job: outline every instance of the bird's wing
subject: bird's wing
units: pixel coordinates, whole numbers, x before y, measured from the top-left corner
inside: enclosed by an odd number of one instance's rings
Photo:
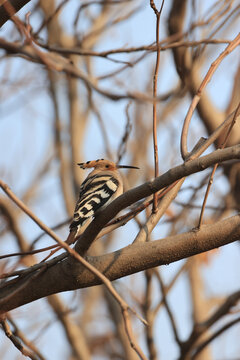
[[[74,213],[74,217],[72,222],[70,226],[70,230],[83,226],[84,224],[89,218],[94,216],[98,210],[107,205],[107,203],[111,201],[119,186],[119,181],[114,176],[107,174],[97,174],[93,176],[86,179],[81,185],[80,190],[79,198],[76,205]]]

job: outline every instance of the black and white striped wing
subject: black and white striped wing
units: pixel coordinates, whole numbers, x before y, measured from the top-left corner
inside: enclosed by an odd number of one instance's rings
[[[75,208],[73,221],[70,226],[70,230],[79,229],[89,218],[94,217],[96,213],[114,199],[119,186],[119,182],[114,176],[106,174],[107,175],[96,175],[86,179],[82,184],[80,190],[79,198]]]

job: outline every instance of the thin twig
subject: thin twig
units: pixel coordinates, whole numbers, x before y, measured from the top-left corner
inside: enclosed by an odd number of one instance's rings
[[[62,8],[69,0],[62,0],[62,1],[56,8],[52,14],[50,14],[48,18],[43,21],[38,30],[34,33],[34,37],[38,37],[39,33],[43,30],[43,28],[49,24],[52,20],[59,12]]]
[[[187,141],[189,125],[194,111],[196,107],[200,100],[203,91],[217,69],[224,58],[232,52],[240,43],[240,32],[234,39],[226,48],[217,58],[211,65],[199,88],[192,101],[187,114],[185,118],[181,136],[181,154],[183,159],[185,160],[188,158],[189,154],[187,147]]]
[[[201,210],[199,220],[199,222],[197,227],[199,230],[202,224],[204,211],[206,206],[207,199],[210,191],[211,186],[213,182],[213,178],[219,164],[220,163],[218,163],[214,165],[214,166],[209,180],[205,194],[204,199]],[[230,135],[231,131],[233,127],[236,122],[236,119],[238,115],[238,112],[240,108],[240,101],[235,111],[235,113],[231,124],[226,134],[225,138],[223,142],[219,147],[221,149],[223,149],[226,145],[228,139]]]
[[[186,271],[189,266],[189,263],[187,259],[174,276],[170,282],[166,287],[165,285],[165,298],[173,287],[180,276],[180,275]],[[162,306],[163,306],[164,302],[163,296],[156,306],[153,310],[153,311],[154,316],[156,316]],[[154,269],[154,274],[157,278],[160,284],[159,276],[159,273],[158,269]]]
[[[35,345],[33,341],[29,341],[24,334],[19,328],[15,322],[12,318],[8,312],[7,317],[7,319],[14,328],[13,332],[14,336],[18,337],[30,350],[37,355],[37,359],[39,360],[43,360],[45,359],[38,349]]]
[[[131,346],[135,351],[138,355],[140,359],[145,360],[147,360],[147,358],[144,354],[141,349],[138,345],[134,338],[134,337],[131,325],[129,318],[129,314],[128,313],[127,308],[121,306],[122,310],[122,313],[124,321],[125,329]]]
[[[39,358],[39,357],[27,349],[21,342],[18,338],[18,337],[13,334],[9,325],[6,320],[7,319],[4,319],[0,321],[2,328],[5,334],[10,340],[13,344],[23,355],[28,357],[33,360],[38,360]]]
[[[146,285],[144,304],[143,305],[144,313],[149,325],[146,329],[146,340],[148,348],[149,355],[149,359],[152,360],[157,360],[158,356],[157,357],[157,352],[156,345],[154,341],[154,321],[156,318],[152,308],[153,304],[152,298],[153,292],[153,271],[155,270],[149,269],[145,271],[145,275]]]
[[[198,148],[194,150],[190,153],[188,158],[187,161],[189,161],[193,159],[195,159],[205,152],[209,147],[211,145],[215,142],[215,141],[232,122],[232,120],[235,114],[236,109],[231,113],[227,116],[227,117],[214,131],[207,139],[204,139],[204,141],[199,148]],[[237,117],[240,115],[238,112]]]
[[[69,218],[51,227],[51,230],[55,231],[64,226],[70,224],[71,220],[71,218]],[[32,250],[35,244],[45,235],[46,235],[45,232],[43,232],[39,234],[32,242],[29,250]]]
[[[191,41],[181,40],[167,43],[168,39],[163,39],[165,40],[160,41],[158,45],[152,44],[148,45],[144,45],[136,47],[120,48],[106,50],[104,51],[96,51],[89,49],[80,49],[77,47],[65,48],[67,47],[60,47],[56,45],[51,45],[35,40],[36,44],[43,48],[52,52],[56,52],[60,54],[69,55],[89,56],[96,57],[101,57],[107,60],[112,61],[115,59],[110,58],[109,55],[120,54],[124,53],[129,54],[137,52],[147,51],[150,52],[154,52],[158,50],[163,51],[169,50],[180,47],[197,47],[203,44],[213,45],[226,44],[230,44],[232,41],[225,39],[204,39],[196,41]]]
[[[181,349],[182,343],[182,342],[179,337],[178,332],[176,325],[176,323],[174,317],[167,300],[166,295],[165,285],[164,284],[161,276],[159,272],[158,273],[158,278],[162,293],[162,300],[166,309],[167,313],[169,317],[170,323],[171,323],[175,339]]]
[[[79,20],[80,15],[83,9],[92,5],[112,5],[116,5],[121,4],[126,1],[126,2],[129,0],[113,0],[115,1],[109,0],[94,0],[96,1],[86,2],[82,3],[78,9],[76,13],[75,19],[73,24],[74,24],[75,29]]]
[[[218,330],[215,332],[208,338],[198,346],[194,353],[191,357],[192,360],[194,360],[201,351],[216,338],[220,335],[225,331],[236,324],[240,322],[240,317],[237,318],[229,322],[223,326]]]
[[[129,114],[129,108],[131,104],[131,100],[127,105],[126,108],[125,113],[126,111],[126,117],[127,121],[126,122],[124,134],[119,145],[117,153],[118,154],[117,159],[118,157],[117,163],[120,162],[126,151],[127,143],[130,133],[132,128],[131,121]]]
[[[7,184],[0,180],[0,187],[16,205],[30,217],[37,225],[51,237],[57,242],[60,244],[64,242],[46,225],[23,203],[12,191]]]
[[[188,339],[184,344],[183,348],[182,349],[183,351],[182,356],[190,351],[191,351],[192,347],[197,343],[199,338],[212,326],[214,325],[227,314],[229,314],[230,313],[232,308],[236,305],[239,300],[240,296],[240,292],[239,290],[227,297],[223,303],[215,310],[213,314],[211,314],[209,318],[203,322],[195,324],[190,335]]]
[[[5,273],[0,275],[0,279],[17,276],[24,276],[28,274],[32,273],[43,267],[47,264],[48,268],[54,265],[62,260],[67,257],[67,253],[63,253],[45,263],[38,263],[32,266],[25,269],[19,270],[14,271],[9,273]],[[8,285],[9,283],[10,282],[6,283],[2,283],[0,284],[0,288],[2,288]],[[12,281],[12,283],[17,281],[18,279],[16,278],[10,281]]]
[[[32,250],[20,252],[12,253],[8,254],[0,255],[0,260],[6,258],[18,256],[24,257],[22,256],[32,255],[50,250],[55,248],[59,246],[56,243],[55,245],[49,246],[44,248]]]
[[[161,6],[160,11],[158,11],[153,0],[150,0],[150,5],[154,12],[156,16],[156,38],[157,52],[155,69],[153,79],[153,96],[154,100],[153,105],[153,136],[154,158],[154,174],[155,178],[159,175],[158,154],[157,130],[157,104],[155,98],[156,100],[157,94],[157,84],[158,76],[160,61],[160,56],[159,37],[159,33],[160,19],[164,3],[164,0],[162,2]],[[153,210],[152,208],[153,213],[155,213],[157,208],[157,194],[156,192],[153,196]]]

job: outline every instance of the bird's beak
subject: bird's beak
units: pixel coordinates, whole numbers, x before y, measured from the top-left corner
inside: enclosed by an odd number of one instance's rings
[[[122,165],[117,165],[117,168],[126,168],[139,169],[139,167],[132,166]]]

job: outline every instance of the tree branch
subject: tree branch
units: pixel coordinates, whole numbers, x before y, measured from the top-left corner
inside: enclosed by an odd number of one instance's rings
[[[203,225],[200,231],[192,231],[151,242],[134,244],[114,252],[105,255],[94,257],[87,256],[87,261],[95,267],[101,272],[111,281],[144,270],[154,267],[170,263],[234,242],[240,238],[240,214],[218,222],[212,225]],[[0,296],[0,314],[54,293],[72,290],[97,285],[101,283],[99,279],[77,262],[72,257],[68,256],[67,258],[51,267],[46,266],[46,270],[39,276],[36,281],[29,281],[29,275],[26,279],[21,277],[13,283],[7,284],[1,289]],[[11,297],[6,301],[3,299],[25,283],[26,280],[28,283],[16,297]]]
[[[31,0],[5,0],[0,7],[0,27],[6,23],[11,17],[30,1]],[[15,12],[11,11],[12,15],[11,13],[10,15],[8,10],[9,3],[12,10],[13,8]]]

